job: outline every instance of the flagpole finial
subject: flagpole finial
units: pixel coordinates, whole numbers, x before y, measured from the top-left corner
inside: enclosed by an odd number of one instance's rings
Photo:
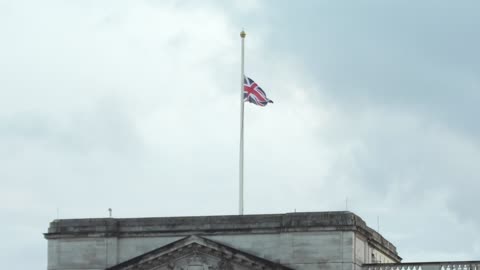
[[[244,30],[243,29],[240,33],[240,37],[243,38],[247,37],[246,36],[246,34]]]

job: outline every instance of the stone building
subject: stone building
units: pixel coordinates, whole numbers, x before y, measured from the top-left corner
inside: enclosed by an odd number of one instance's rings
[[[125,270],[129,269],[150,270],[207,270],[218,269],[241,270],[249,269],[350,270],[387,270],[386,266],[401,266],[401,258],[393,245],[372,229],[358,216],[350,212],[311,212],[279,214],[227,216],[172,217],[119,219],[113,218],[53,220],[45,236],[48,241],[48,270]],[[443,265],[432,265],[417,263],[410,270],[427,270],[431,266],[435,269],[442,269]],[[480,270],[480,262],[471,262],[470,268],[451,268],[442,270]]]

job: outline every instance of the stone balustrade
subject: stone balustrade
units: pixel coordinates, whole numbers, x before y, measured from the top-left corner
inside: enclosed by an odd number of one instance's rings
[[[384,264],[380,263],[374,264],[365,264],[362,266],[363,270],[480,270],[480,261],[453,261],[451,262],[422,262],[402,263]]]

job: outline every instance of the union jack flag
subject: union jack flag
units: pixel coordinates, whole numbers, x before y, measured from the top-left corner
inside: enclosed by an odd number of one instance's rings
[[[273,103],[274,102],[266,97],[266,93],[251,79],[246,76],[244,76],[244,101],[249,101],[247,102],[253,103],[260,106],[265,106],[269,103]]]

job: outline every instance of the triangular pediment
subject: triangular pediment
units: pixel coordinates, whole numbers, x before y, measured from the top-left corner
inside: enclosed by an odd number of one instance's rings
[[[105,270],[241,270],[254,269],[277,270],[290,270],[291,268],[276,263],[236,249],[202,237],[196,236],[189,236],[182,239],[139,256],[112,267]]]

